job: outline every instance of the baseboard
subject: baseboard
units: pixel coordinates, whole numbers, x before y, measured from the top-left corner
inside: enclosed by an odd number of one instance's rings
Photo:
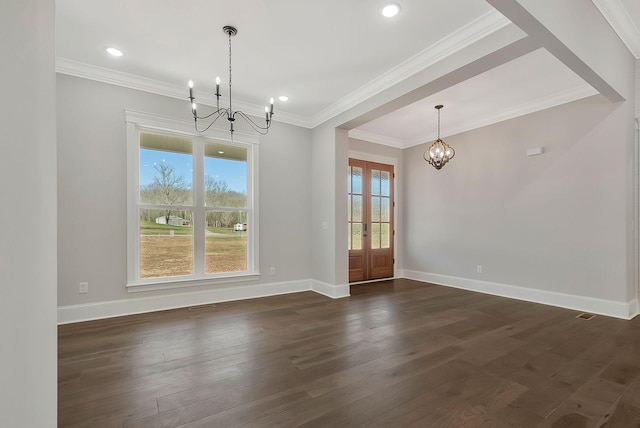
[[[168,294],[160,296],[153,296],[66,306],[58,307],[58,324],[64,324],[136,314],[207,304],[271,296],[312,290],[312,279],[286,282],[237,286],[219,289],[185,293]],[[322,291],[313,290],[319,293],[334,297]]]
[[[64,324],[186,307],[214,303],[263,297],[307,291],[312,291],[336,299],[350,296],[350,288],[348,284],[334,285],[311,279],[276,283],[237,286],[213,290],[109,301],[58,307],[58,324]],[[409,270],[403,270],[401,275],[397,272],[396,278],[401,277],[473,291],[593,313],[625,319],[630,319],[640,314],[640,304],[637,299],[626,303],[546,291],[456,277]]]
[[[350,289],[349,284],[333,285],[319,281],[315,280],[311,280],[311,289],[315,292],[336,299],[350,296]]]
[[[636,316],[640,315],[640,301],[637,299],[632,300],[634,301],[629,302],[628,309],[629,315],[630,313],[629,319],[631,319],[635,317]]]
[[[446,286],[532,302],[602,315],[625,319],[630,319],[638,314],[638,304],[637,300],[629,302],[620,302],[541,290],[490,282],[404,269],[403,274],[405,278]]]

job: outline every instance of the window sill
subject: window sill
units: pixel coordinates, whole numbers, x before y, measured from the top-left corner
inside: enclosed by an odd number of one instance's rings
[[[191,287],[224,284],[260,280],[260,274],[250,274],[242,273],[242,274],[223,276],[225,277],[197,278],[181,279],[177,278],[145,280],[126,284],[127,292],[133,292],[131,293],[169,289],[175,289]]]

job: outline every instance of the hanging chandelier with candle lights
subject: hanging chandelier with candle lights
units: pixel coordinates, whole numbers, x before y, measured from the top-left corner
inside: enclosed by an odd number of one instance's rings
[[[236,35],[238,31],[235,27],[227,25],[223,27],[223,32],[228,35],[229,43],[229,79],[228,83],[229,91],[229,96],[228,107],[220,108],[220,78],[216,76],[216,110],[206,115],[198,116],[196,100],[194,96],[194,84],[193,80],[189,80],[189,98],[196,131],[201,133],[207,131],[220,117],[225,117],[230,125],[231,136],[233,139],[234,127],[235,118],[241,118],[253,128],[257,132],[262,135],[266,135],[272,123],[272,117],[274,113],[274,98],[270,97],[270,105],[265,108],[265,122],[264,126],[260,125],[253,120],[246,114],[239,110],[233,110],[232,89],[232,61],[231,38]],[[205,121],[203,127],[199,128],[199,121]]]

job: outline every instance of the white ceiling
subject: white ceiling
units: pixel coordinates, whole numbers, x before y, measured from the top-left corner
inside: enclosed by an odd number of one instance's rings
[[[56,42],[58,71],[185,99],[187,109],[187,80],[194,79],[196,97],[201,101],[211,101],[216,75],[222,78],[222,95],[229,94],[224,85],[228,78],[228,39],[221,29],[225,24],[238,27],[238,35],[233,38],[233,83],[234,103],[250,113],[259,112],[270,96],[288,95],[288,103],[277,102],[275,119],[311,128],[351,107],[376,89],[384,89],[396,83],[392,80],[411,72],[445,42],[456,38],[486,36],[510,23],[483,0],[395,0],[401,7],[401,13],[391,20],[380,17],[379,8],[386,2],[379,0],[326,0],[319,2],[292,0],[245,0],[241,1],[199,0],[180,2],[173,0],[56,0]],[[446,136],[594,94],[594,90],[546,51],[540,49],[352,130],[352,136],[405,148],[434,138],[436,118],[434,105],[442,103],[442,135]],[[592,0],[636,57],[640,57],[640,19],[640,2],[636,0]],[[110,46],[120,48],[126,54],[120,58],[109,57],[104,50]]]

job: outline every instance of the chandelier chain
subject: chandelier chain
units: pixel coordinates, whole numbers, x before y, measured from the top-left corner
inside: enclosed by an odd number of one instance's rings
[[[232,89],[232,44],[231,42],[232,32],[228,33],[229,55],[229,109],[231,114],[233,112],[232,107],[232,93],[231,95]]]

